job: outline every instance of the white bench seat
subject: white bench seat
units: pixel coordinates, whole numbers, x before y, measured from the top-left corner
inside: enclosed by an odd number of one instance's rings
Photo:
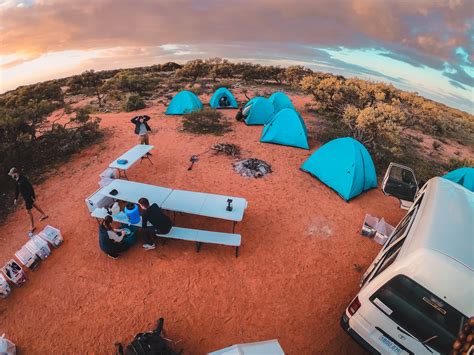
[[[177,227],[172,227],[171,231],[167,234],[157,234],[157,236],[165,238],[185,240],[189,241],[193,241],[197,243],[196,247],[198,252],[199,252],[202,243],[206,243],[219,244],[223,245],[232,246],[236,248],[236,258],[238,255],[239,247],[241,244],[241,235],[239,234],[224,233],[218,232],[192,229]]]

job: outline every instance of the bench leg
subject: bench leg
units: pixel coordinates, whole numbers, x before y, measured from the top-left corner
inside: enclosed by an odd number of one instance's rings
[[[201,244],[203,243],[200,242],[196,242],[196,252],[199,252],[201,248]]]
[[[236,222],[234,220],[233,225],[232,233],[235,233]]]
[[[235,249],[235,257],[237,258],[239,255],[239,249],[238,245]]]

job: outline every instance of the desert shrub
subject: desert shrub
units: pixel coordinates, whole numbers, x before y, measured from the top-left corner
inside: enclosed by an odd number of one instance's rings
[[[434,150],[438,151],[442,148],[442,144],[438,141],[434,140],[436,141],[433,141],[432,145]]]
[[[464,167],[474,167],[474,159],[465,158],[467,159],[465,159],[451,158],[448,163],[444,166],[445,170],[448,171],[455,170]]]
[[[183,118],[182,131],[197,134],[205,134],[222,135],[232,130],[230,122],[223,118],[221,112],[214,109],[207,109],[206,109],[184,115]]]
[[[191,79],[194,83],[198,78],[208,76],[210,66],[203,60],[199,59],[195,59],[187,62],[182,68],[178,69],[175,73],[176,77],[180,78],[184,78]]]
[[[142,109],[146,107],[145,103],[142,98],[138,95],[130,95],[126,101],[123,106],[123,109],[127,112],[135,111],[138,110]]]
[[[50,124],[42,124],[35,127],[33,137],[31,131],[25,131],[23,125],[30,123],[23,121],[23,116],[17,116],[24,110],[8,109],[3,106],[0,110],[0,171],[7,171],[13,166],[17,167],[36,181],[41,178],[41,174],[57,164],[68,159],[71,154],[79,151],[84,147],[98,140],[103,135],[99,129],[99,119],[90,117],[88,108],[82,108],[69,111],[70,107],[66,107],[71,115],[68,121],[63,124],[56,123]],[[0,174],[0,192],[5,198],[0,199],[0,218],[5,217],[13,198],[14,184],[6,174]]]
[[[283,75],[284,80],[289,84],[292,86],[297,87],[299,86],[299,84],[304,77],[312,74],[313,72],[309,69],[303,66],[297,65],[293,66],[290,66],[285,69]]]
[[[84,72],[80,75],[73,76],[68,82],[68,90],[70,94],[76,94],[81,93],[90,96],[94,95],[97,97],[99,106],[102,106],[102,99],[105,93],[106,88],[102,86],[104,82],[103,76],[99,73],[93,70],[89,70]]]

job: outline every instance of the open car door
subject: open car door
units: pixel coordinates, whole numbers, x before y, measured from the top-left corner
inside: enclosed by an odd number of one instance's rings
[[[418,191],[418,186],[414,172],[411,168],[395,163],[390,163],[383,180],[382,185],[382,190],[385,195],[397,197],[401,203],[401,208],[408,209],[414,201]]]

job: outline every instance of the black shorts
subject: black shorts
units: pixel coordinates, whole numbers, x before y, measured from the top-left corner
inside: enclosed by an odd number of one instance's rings
[[[33,204],[34,202],[32,198],[24,198],[25,204],[27,210],[31,210],[33,208]]]

